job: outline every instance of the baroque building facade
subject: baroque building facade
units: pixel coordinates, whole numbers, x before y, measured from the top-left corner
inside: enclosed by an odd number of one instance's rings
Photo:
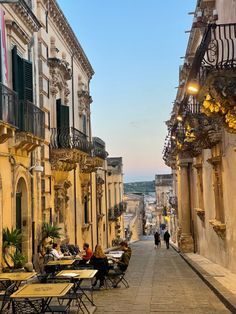
[[[176,195],[178,199],[178,227],[176,233],[180,250],[184,252],[196,252],[225,267],[236,272],[236,253],[235,249],[236,233],[234,226],[236,219],[235,209],[236,203],[235,193],[236,183],[234,174],[236,166],[235,143],[236,145],[235,77],[236,39],[235,35],[236,23],[236,3],[232,0],[227,1],[213,0],[198,0],[185,56],[184,63],[180,69],[180,78],[178,91],[171,115],[171,118],[167,121],[168,131],[164,149],[164,159],[167,165],[173,169],[177,182]]]
[[[87,242],[94,248],[98,242],[105,248],[111,245],[108,203],[108,183],[113,174],[109,178],[107,168],[107,154],[104,141],[97,137],[92,137],[90,81],[94,73],[93,68],[63,13],[55,0],[20,0],[14,4],[0,4],[1,20],[1,37],[0,130],[0,248],[2,251],[2,232],[5,227],[21,229],[23,237],[22,250],[29,261],[39,252],[39,246],[42,236],[42,223],[59,226],[61,230],[61,240],[82,246],[83,242]],[[123,188],[123,180],[113,180],[120,190],[118,203],[122,204]]]

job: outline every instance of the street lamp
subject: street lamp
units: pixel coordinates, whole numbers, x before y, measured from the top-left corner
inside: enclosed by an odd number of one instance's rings
[[[190,80],[187,85],[187,90],[188,94],[193,95],[197,95],[200,89],[200,86],[197,80],[195,79],[191,80]]]

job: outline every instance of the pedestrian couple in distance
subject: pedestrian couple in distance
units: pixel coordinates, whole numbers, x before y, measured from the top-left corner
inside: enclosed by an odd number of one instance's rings
[[[157,248],[158,248],[159,245],[161,245],[160,235],[157,230],[154,235],[154,243],[155,243],[154,247]],[[169,243],[170,235],[167,229],[164,234],[164,240],[166,243],[166,248],[169,249]]]

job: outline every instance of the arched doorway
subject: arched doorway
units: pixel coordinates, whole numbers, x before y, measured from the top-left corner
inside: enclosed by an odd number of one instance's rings
[[[15,199],[15,226],[16,228],[21,230],[22,234],[22,252],[27,256],[29,256],[29,246],[30,240],[29,227],[29,223],[28,202],[28,192],[26,183],[24,178],[22,177],[18,180],[17,185]]]

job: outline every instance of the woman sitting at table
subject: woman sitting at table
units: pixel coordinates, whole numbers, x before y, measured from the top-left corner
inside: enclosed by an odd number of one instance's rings
[[[108,270],[108,260],[102,249],[101,245],[97,244],[95,248],[95,250],[90,260],[90,264],[94,266],[94,269],[98,270],[98,271],[95,276],[96,277],[96,281],[94,282],[93,286],[96,286],[98,279],[100,282],[99,287],[102,288],[104,287],[104,282],[106,274],[107,276]]]
[[[52,248],[51,254],[53,255],[55,260],[61,259],[61,258],[65,256],[61,253],[59,245],[55,243],[53,243]]]

